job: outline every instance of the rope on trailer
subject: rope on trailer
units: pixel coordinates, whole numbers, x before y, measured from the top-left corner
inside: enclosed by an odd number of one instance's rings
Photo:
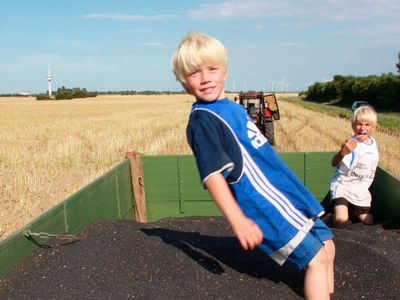
[[[71,243],[84,239],[87,236],[80,234],[75,234],[77,235],[69,234],[53,234],[45,232],[33,232],[30,230],[26,230],[22,233],[28,238],[37,237],[44,239],[53,238],[60,240],[67,241],[68,244]]]

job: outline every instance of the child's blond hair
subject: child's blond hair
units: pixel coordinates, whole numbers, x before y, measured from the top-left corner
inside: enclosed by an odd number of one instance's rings
[[[371,123],[372,126],[373,124],[374,129],[377,125],[377,115],[375,110],[370,106],[361,106],[355,110],[351,119],[351,124],[353,125],[358,121],[362,121]]]
[[[223,67],[226,72],[227,68],[227,51],[223,44],[218,40],[203,33],[193,32],[189,32],[182,40],[172,58],[172,69],[176,78],[183,86],[186,90],[186,77],[196,68],[206,64],[218,65]]]

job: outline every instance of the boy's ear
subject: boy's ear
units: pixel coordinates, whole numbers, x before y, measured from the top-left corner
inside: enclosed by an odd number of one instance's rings
[[[182,83],[183,88],[187,91],[185,92],[189,92],[187,93],[192,94],[190,90],[188,89],[186,84]]]

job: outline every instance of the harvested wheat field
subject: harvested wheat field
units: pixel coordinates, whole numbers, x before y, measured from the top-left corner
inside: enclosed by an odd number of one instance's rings
[[[33,97],[0,98],[0,220],[0,239],[3,239],[15,230],[41,214],[102,174],[121,161],[129,149],[148,155],[181,154],[191,154],[186,142],[185,128],[192,101],[190,95],[173,95],[143,96],[134,96],[99,96],[95,98],[58,101],[36,101]],[[349,121],[308,110],[280,100],[281,119],[275,123],[276,149],[281,152],[306,151],[337,151],[341,142],[352,133]],[[399,134],[382,132],[378,130],[375,135],[379,145],[382,166],[396,176],[400,176],[400,145]]]

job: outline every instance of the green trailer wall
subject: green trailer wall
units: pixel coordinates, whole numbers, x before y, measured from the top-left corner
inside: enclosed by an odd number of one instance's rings
[[[371,187],[372,198],[373,198],[372,206],[375,218],[377,222],[384,222],[392,220],[400,220],[400,179],[393,176],[385,170],[379,167],[378,168],[375,177],[374,181]]]
[[[195,160],[193,156],[186,155],[186,156],[146,156],[142,158],[144,169],[147,215],[148,221],[152,221],[166,217],[204,215],[219,215],[220,212],[210,197],[207,191],[202,187]],[[330,167],[330,161],[333,154],[329,152],[324,152],[320,153],[287,153],[279,154],[296,175],[307,187],[320,202],[328,192],[328,188],[329,179],[334,169]]]
[[[4,276],[15,266],[45,241],[39,237],[27,237],[23,234],[28,230],[35,233],[43,232],[53,234],[69,234],[82,233],[89,224],[100,220],[123,219],[135,220],[131,173],[129,160],[125,159],[111,170],[28,224],[16,231],[0,243],[0,277]],[[189,155],[157,156],[142,156],[146,202],[147,220],[153,221],[166,217],[220,215],[220,212],[205,189],[201,185],[194,157]],[[285,153],[279,154],[297,176],[319,201],[323,199],[329,190],[329,179],[334,169],[329,165],[333,152]],[[400,220],[400,180],[379,167],[371,190],[375,199],[374,210],[378,221],[393,220]]]
[[[133,200],[129,161],[125,160],[117,166],[85,187],[28,224],[16,231],[7,238],[0,242],[0,278],[9,272],[8,271],[39,246],[44,240],[37,237],[27,237],[23,234],[27,229],[35,233],[39,233],[43,232],[52,234],[65,233],[73,234],[82,232],[87,226],[93,222],[101,220],[122,219],[120,218],[133,219]]]

